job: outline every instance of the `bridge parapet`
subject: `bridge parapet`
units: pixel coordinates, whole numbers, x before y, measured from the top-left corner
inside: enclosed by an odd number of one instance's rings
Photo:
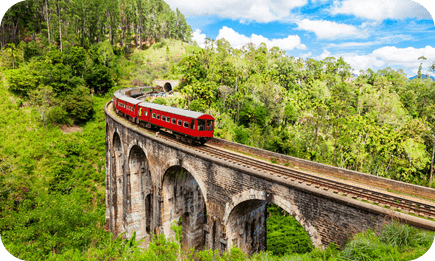
[[[301,169],[338,178],[384,189],[396,192],[399,192],[428,199],[435,200],[435,189],[389,179],[360,172],[345,169],[324,164],[302,159],[257,148],[217,138],[214,138],[208,142],[210,143],[233,150],[246,153],[257,157],[269,160],[275,160],[279,163],[284,164]]]

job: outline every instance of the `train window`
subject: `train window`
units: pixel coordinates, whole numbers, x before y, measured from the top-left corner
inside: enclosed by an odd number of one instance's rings
[[[195,129],[194,126],[195,120],[193,119],[191,119],[190,127],[193,131]]]
[[[156,116],[156,114],[154,113],[152,113],[152,118],[155,118]]]
[[[163,115],[161,118],[162,121],[165,121],[166,119],[165,115],[164,117]]]
[[[172,118],[172,124],[176,124],[176,119],[174,118]]]
[[[146,111],[145,114],[145,116],[148,116],[148,111]]]
[[[208,120],[207,123],[207,131],[213,131],[213,120]]]
[[[198,131],[204,131],[205,129],[205,120],[198,120]]]
[[[189,123],[186,121],[184,121],[183,125],[186,129],[187,128],[189,127]]]
[[[160,116],[161,115],[157,114],[157,119],[160,120]]]
[[[168,122],[169,123],[171,119],[170,117],[166,117],[166,122]]]
[[[178,120],[177,123],[177,125],[181,126],[182,124],[182,120]]]

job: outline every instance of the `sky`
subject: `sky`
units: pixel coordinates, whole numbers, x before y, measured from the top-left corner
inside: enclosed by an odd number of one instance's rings
[[[419,0],[429,8],[427,9],[416,1],[406,0],[273,0],[165,0],[174,11],[176,7],[185,15],[188,23],[194,31],[193,38],[200,46],[204,46],[204,38],[217,39],[225,38],[234,48],[239,48],[250,42],[258,45],[263,42],[270,48],[276,46],[285,51],[289,56],[321,60],[327,57],[341,57],[350,64],[356,74],[363,70],[370,68],[375,71],[389,67],[396,69],[403,69],[409,78],[416,75],[420,64],[419,57],[424,56],[428,59],[423,62],[423,73],[430,73],[429,68],[435,60],[435,34],[434,21],[428,9],[434,10],[435,5],[433,0]]]

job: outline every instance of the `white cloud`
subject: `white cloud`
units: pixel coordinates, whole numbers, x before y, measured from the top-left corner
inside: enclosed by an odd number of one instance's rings
[[[384,65],[386,63],[385,62],[379,59],[374,55],[373,54],[363,55],[358,55],[349,53],[341,54],[334,54],[334,55],[330,52],[328,50],[324,49],[322,54],[316,57],[313,58],[317,60],[322,60],[328,57],[334,57],[338,59],[338,58],[342,57],[344,61],[348,63],[355,72],[359,72],[361,70],[366,70],[369,68],[373,68],[373,66],[379,67]]]
[[[371,46],[376,44],[376,42],[345,42],[347,43],[333,44],[335,43],[329,44],[328,43],[327,48],[340,48],[344,49],[347,48],[364,47]]]
[[[196,29],[193,33],[192,36],[192,40],[196,42],[201,48],[204,48],[205,46],[205,42],[206,36],[205,34],[201,34],[201,30],[200,29]]]
[[[342,14],[351,15],[372,20],[381,21],[385,19],[403,19],[407,18],[432,19],[432,18],[428,11],[422,5],[410,0],[363,0],[365,1],[357,0],[347,0],[341,1],[335,0],[333,5],[329,11],[332,15]]]
[[[312,52],[310,52],[306,53],[299,56],[304,59],[309,58],[312,54]]]
[[[260,35],[253,34],[249,37],[243,35],[236,32],[231,28],[225,26],[219,30],[219,34],[216,39],[220,39],[224,38],[226,40],[230,43],[232,47],[236,48],[240,48],[249,43],[253,43],[257,46],[264,42],[269,49],[275,46],[281,49],[285,50],[302,49],[306,49],[305,45],[301,43],[300,37],[296,35],[290,35],[286,38],[280,39],[273,39],[271,40]]]
[[[337,58],[342,57],[344,61],[350,64],[357,73],[360,69],[366,71],[369,67],[375,71],[386,67],[401,68],[407,73],[409,77],[415,75],[421,62],[423,65],[423,73],[427,72],[429,67],[435,59],[435,47],[427,46],[424,48],[415,48],[411,47],[405,48],[398,48],[394,46],[387,46],[374,50],[371,54],[362,55],[350,53],[341,53],[333,54],[325,49],[322,54],[313,59],[322,60],[327,57],[335,57]],[[417,59],[422,56],[426,56],[427,60],[419,60]]]
[[[304,19],[297,22],[298,28],[296,29],[301,30],[310,31],[315,33],[318,39],[322,39],[341,38],[352,36],[353,37],[364,37],[364,33],[356,27],[349,25],[345,24],[341,24],[334,22],[323,20],[312,20]]]
[[[329,50],[324,49],[322,54],[316,57],[313,57],[313,59],[318,60],[319,60],[319,61],[324,59],[328,57],[331,57],[331,52],[327,51]]]
[[[387,63],[393,65],[397,65],[411,69],[418,67],[421,62],[423,62],[423,67],[426,68],[430,66],[435,59],[435,48],[430,46],[426,46],[425,48],[415,48],[411,47],[405,48],[399,48],[392,46],[387,46],[375,50],[372,54],[377,57],[381,59]],[[422,56],[424,56],[428,59],[426,61],[418,60],[417,59]]]
[[[372,54],[368,54],[370,55],[346,55],[342,56],[343,60],[351,65],[351,66],[357,73],[361,70],[367,70],[368,68],[381,67],[385,65],[385,61],[381,60],[374,55]]]
[[[343,48],[341,49],[349,48],[362,47],[366,47],[376,45],[394,44],[403,41],[407,41],[412,40],[412,36],[408,35],[399,34],[397,35],[389,35],[382,37],[378,37],[375,41],[361,42],[355,42],[333,43],[329,44],[325,47],[330,48]]]
[[[266,23],[268,22],[280,20],[285,17],[289,16],[291,10],[297,7],[301,7],[307,4],[309,0],[290,0],[292,1],[284,0],[210,0],[206,1],[202,0],[168,0],[166,1],[174,11],[176,7],[186,16],[213,15],[217,15],[222,18],[239,19],[243,20],[246,24],[247,21],[254,21]]]

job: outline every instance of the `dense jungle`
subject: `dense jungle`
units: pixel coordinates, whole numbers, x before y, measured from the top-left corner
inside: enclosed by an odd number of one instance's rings
[[[249,257],[236,248],[223,252],[209,250],[195,251],[181,248],[181,227],[174,223],[175,239],[153,234],[153,240],[147,250],[140,248],[140,240],[112,236],[105,223],[105,143],[104,106],[112,97],[113,91],[132,86],[152,86],[155,79],[181,80],[174,97],[158,98],[152,102],[209,113],[216,118],[216,137],[301,158],[415,184],[433,187],[435,140],[435,84],[430,78],[422,79],[421,70],[418,78],[410,81],[403,71],[387,68],[375,72],[371,70],[356,72],[341,58],[330,57],[320,61],[293,57],[279,49],[249,44],[240,49],[232,48],[225,39],[209,39],[204,49],[191,42],[192,30],[179,10],[173,10],[162,0],[85,1],[81,0],[28,0],[17,4],[4,15],[0,30],[0,234],[2,242],[10,253],[23,260],[313,260],[412,260],[424,254],[433,243],[434,233],[415,229],[406,225],[394,223],[384,227],[379,234],[369,230],[352,236],[344,248],[340,249],[333,243],[325,249],[314,248],[307,234],[295,219],[275,205],[268,205],[267,234],[268,250]]]

